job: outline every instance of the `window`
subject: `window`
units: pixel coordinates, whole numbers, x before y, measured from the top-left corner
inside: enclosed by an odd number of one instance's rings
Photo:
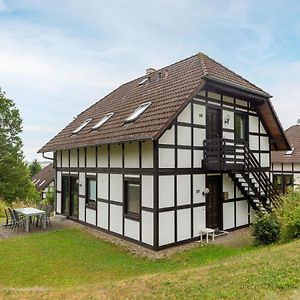
[[[296,147],[292,147],[292,149],[285,152],[285,155],[292,155],[295,148]]]
[[[125,209],[124,213],[129,216],[136,218],[139,218],[140,216],[140,183],[139,179],[126,179],[124,184],[125,192],[125,198],[124,196],[125,202]]]
[[[275,187],[279,193],[283,193],[283,194],[287,192],[289,188],[293,186],[293,175],[273,175],[273,183]]]
[[[45,180],[44,180],[38,185],[41,186],[45,183]]]
[[[94,178],[87,178],[86,181],[86,205],[91,208],[96,208],[96,179]]]
[[[92,118],[89,118],[87,119],[78,127],[74,130],[73,129],[73,134],[75,134],[79,132],[80,131],[92,121]]]
[[[237,140],[241,140],[246,141],[247,139],[247,122],[246,118],[247,116],[243,114],[236,113],[235,116],[235,121],[234,125],[235,129],[234,128],[235,134],[235,139]]]
[[[131,115],[124,120],[127,122],[132,122],[136,120],[151,104],[151,102],[147,102],[142,104],[141,104]]]
[[[38,179],[35,183],[36,186],[40,181],[40,179]]]
[[[102,126],[105,123],[112,117],[114,113],[109,113],[107,114],[103,117],[100,119],[100,121],[93,126],[92,129],[95,130]]]
[[[143,85],[148,82],[149,78],[147,78],[149,77],[145,78],[140,82],[138,84],[139,86]]]

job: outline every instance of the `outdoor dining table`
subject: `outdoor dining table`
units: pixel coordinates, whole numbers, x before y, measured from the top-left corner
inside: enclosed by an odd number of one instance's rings
[[[14,210],[25,217],[25,231],[28,232],[29,230],[30,217],[36,216],[40,216],[43,217],[43,229],[46,229],[46,213],[45,211],[30,207],[28,208],[18,208]]]

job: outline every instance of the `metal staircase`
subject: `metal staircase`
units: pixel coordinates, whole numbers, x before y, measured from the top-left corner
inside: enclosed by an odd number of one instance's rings
[[[244,196],[250,203],[254,210],[265,213],[270,211],[277,203],[277,192],[266,173],[266,168],[262,168],[252,151],[251,151],[247,142],[238,142],[234,140],[219,138],[204,140],[204,154],[203,167],[209,171],[218,171],[227,172],[231,179],[233,180]]]

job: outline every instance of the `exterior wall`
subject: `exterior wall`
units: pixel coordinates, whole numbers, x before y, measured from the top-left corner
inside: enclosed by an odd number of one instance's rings
[[[54,187],[54,181],[50,182],[48,186],[44,188],[41,192],[42,199],[45,199],[46,197],[46,195],[49,190],[49,189],[53,189]]]

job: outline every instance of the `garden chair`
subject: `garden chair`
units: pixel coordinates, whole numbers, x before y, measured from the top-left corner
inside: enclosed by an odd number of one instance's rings
[[[48,225],[52,226],[50,219],[52,211],[53,211],[53,207],[50,205],[46,205],[45,212],[46,210],[46,224],[50,224]]]
[[[4,209],[4,210],[6,218],[6,223],[4,224],[2,224],[2,226],[7,227],[12,226],[12,220],[10,216],[9,215],[9,214],[5,208]]]
[[[16,222],[14,214],[12,210],[13,209],[8,208],[8,210],[11,220],[12,224],[11,228],[14,229],[16,225]]]
[[[17,226],[19,232],[20,227],[26,228],[25,227],[25,225],[24,218],[20,217],[20,216],[14,209],[13,211],[15,222],[15,229]]]
[[[35,216],[37,217],[32,217],[34,218],[32,222],[34,224],[35,221],[36,223],[36,227],[38,227],[38,223],[39,223],[40,216]],[[37,209],[42,210],[44,210],[44,205],[41,203],[40,202],[37,206]]]

